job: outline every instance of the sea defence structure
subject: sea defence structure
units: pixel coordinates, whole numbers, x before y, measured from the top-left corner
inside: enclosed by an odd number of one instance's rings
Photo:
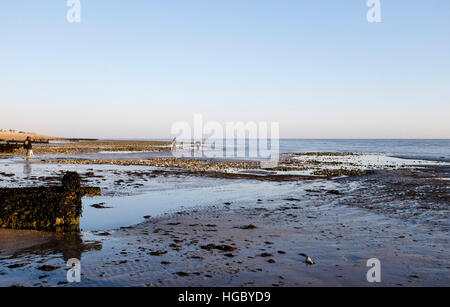
[[[22,144],[18,144],[14,143],[15,144],[5,143],[0,143],[0,154],[3,153],[14,153],[18,151],[23,148],[23,146]]]
[[[6,188],[0,189],[0,228],[41,230],[46,231],[79,231],[79,219],[82,213],[82,196],[88,196],[100,195],[100,188],[94,187],[81,187],[81,179],[77,172],[67,172],[63,177],[61,186],[18,188]]]

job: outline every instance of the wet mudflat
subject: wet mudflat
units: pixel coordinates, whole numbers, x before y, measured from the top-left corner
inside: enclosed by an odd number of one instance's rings
[[[66,261],[72,257],[80,259],[82,266],[82,286],[151,286],[194,285],[277,286],[344,285],[373,286],[366,281],[366,261],[370,258],[379,258],[382,266],[382,285],[406,286],[411,285],[447,286],[450,282],[450,267],[448,233],[448,167],[422,166],[409,169],[381,169],[363,176],[285,182],[203,177],[164,173],[158,175],[143,166],[33,164],[31,174],[19,174],[23,164],[1,161],[13,165],[8,171],[16,175],[4,178],[0,184],[29,184],[30,179],[45,184],[62,171],[76,169],[88,184],[98,183],[106,193],[99,198],[90,198],[84,204],[87,230],[72,236],[47,233],[0,230],[0,285],[49,286],[77,286],[66,281]],[[316,264],[306,264],[307,254]],[[116,219],[122,215],[132,219]]]

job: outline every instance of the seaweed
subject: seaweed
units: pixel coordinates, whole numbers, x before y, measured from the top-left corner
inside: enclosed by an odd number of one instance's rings
[[[50,231],[62,231],[66,232],[75,231],[79,231],[79,219],[82,213],[82,197],[87,195],[91,196],[100,194],[100,188],[96,187],[81,187],[81,179],[77,172],[67,172],[63,177],[61,186],[18,188],[6,188],[0,189],[0,228],[23,229]]]

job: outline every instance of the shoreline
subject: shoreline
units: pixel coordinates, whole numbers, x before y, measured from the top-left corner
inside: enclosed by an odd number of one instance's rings
[[[24,265],[13,269],[0,268],[3,286],[13,279],[18,272],[27,272],[32,276],[29,282],[22,281],[19,285],[70,286],[64,282],[65,275],[64,260],[71,253],[78,250],[83,266],[83,286],[328,286],[371,286],[365,279],[367,259],[375,257],[382,261],[382,286],[446,286],[450,282],[447,232],[446,225],[439,225],[425,217],[412,224],[409,216],[402,216],[401,212],[386,212],[362,206],[366,202],[357,195],[361,193],[368,199],[367,189],[381,183],[372,181],[372,174],[364,177],[344,178],[331,182],[339,193],[329,193],[328,181],[314,182],[312,187],[302,184],[295,190],[274,191],[273,197],[254,195],[253,200],[233,201],[229,203],[213,203],[205,207],[181,210],[152,217],[145,222],[133,226],[104,231],[92,231],[81,233],[81,238],[58,240],[53,233],[40,244],[15,251],[15,255],[23,255],[24,250],[35,255],[32,262],[20,256],[11,258],[5,262],[9,266]],[[383,171],[376,175],[381,182],[388,181],[396,172],[399,179],[405,178],[403,171],[389,170],[384,175]],[[358,193],[347,189],[362,180],[364,184]],[[44,265],[56,267],[50,272],[43,272],[36,268]],[[302,254],[306,254],[314,260],[314,265],[305,264]],[[420,196],[424,204],[433,198],[431,190],[427,197]],[[66,255],[62,258],[50,256],[54,253]],[[376,200],[379,192],[375,191],[370,198]],[[350,203],[349,196],[360,204]],[[394,196],[398,191],[392,190]],[[412,173],[409,178],[415,179]]]
[[[84,185],[100,185],[104,195],[116,199],[120,206],[104,209],[90,208],[87,212],[101,218],[117,218],[124,212],[140,214],[136,223],[96,230],[65,234],[0,230],[0,286],[76,286],[65,281],[65,262],[70,256],[82,260],[84,286],[340,286],[344,285],[369,286],[365,278],[367,259],[375,257],[382,262],[382,286],[447,286],[450,282],[450,245],[447,237],[449,209],[450,165],[364,154],[304,154],[300,153],[279,161],[284,170],[267,171],[254,168],[253,161],[215,161],[157,158],[153,160],[104,160],[98,165],[95,160],[57,160],[53,163],[37,160],[30,163],[8,159],[0,159],[10,172],[0,176],[0,186],[48,185],[58,181],[63,171],[79,171]],[[289,176],[292,166],[310,172],[321,170],[364,170],[356,176],[298,176],[293,180],[272,180],[271,176]],[[171,203],[173,209],[150,214],[133,203],[127,203],[126,195],[139,195],[144,204],[160,206]],[[317,264],[307,265],[301,253],[310,256]],[[208,166],[219,171],[207,171],[203,163],[212,163]],[[87,203],[97,204],[98,199],[94,198]],[[41,271],[42,265],[52,270]],[[164,165],[168,160],[176,164]]]
[[[101,140],[99,141],[86,141],[68,142],[41,144],[37,143],[33,144],[33,150],[35,155],[52,154],[72,154],[95,153],[103,151],[120,152],[124,152],[128,151],[132,152],[147,151],[166,151],[171,142],[157,141],[113,141]],[[0,155],[10,156],[17,155],[24,155],[26,151],[21,148],[11,153],[0,153]]]

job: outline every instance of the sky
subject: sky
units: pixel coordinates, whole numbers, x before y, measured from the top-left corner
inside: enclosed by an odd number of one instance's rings
[[[0,5],[0,128],[22,130],[67,137],[121,138],[171,138],[171,125],[180,121],[192,123],[194,114],[201,114],[204,121],[233,122],[278,122],[281,138],[450,138],[450,0],[381,0],[381,23],[369,23],[365,17],[369,8],[363,0],[81,0],[81,23],[69,23],[66,18],[67,11],[66,0],[1,0]]]

